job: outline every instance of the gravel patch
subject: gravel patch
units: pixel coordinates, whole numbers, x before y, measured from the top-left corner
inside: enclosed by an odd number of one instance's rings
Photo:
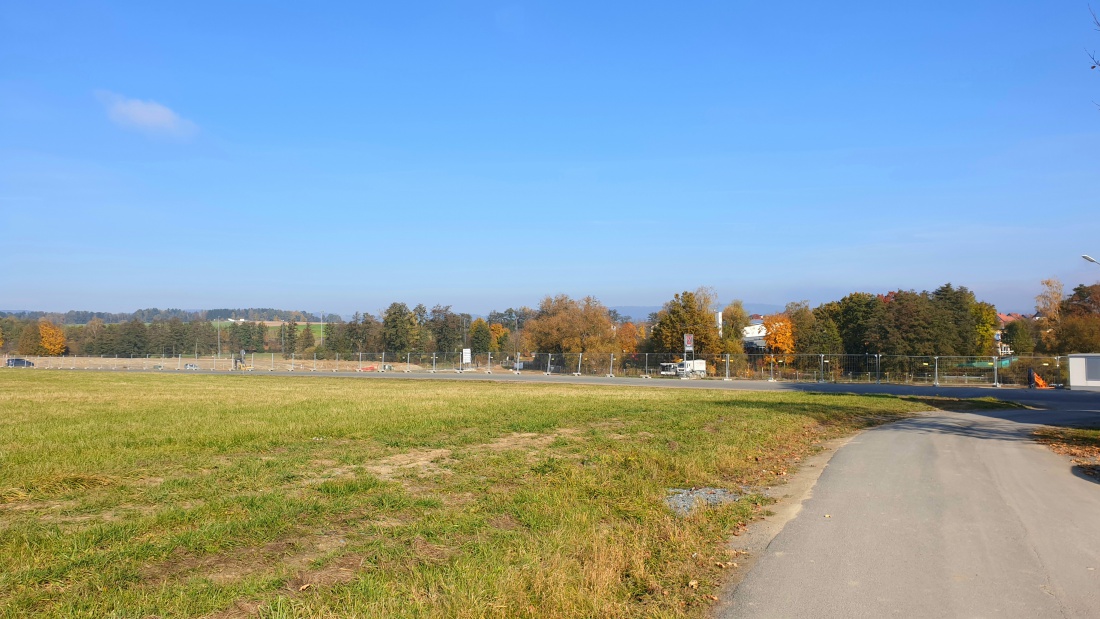
[[[676,513],[681,516],[686,516],[697,506],[714,506],[737,501],[740,495],[723,488],[704,487],[687,489],[677,488],[669,489],[669,494],[666,498],[666,504]]]

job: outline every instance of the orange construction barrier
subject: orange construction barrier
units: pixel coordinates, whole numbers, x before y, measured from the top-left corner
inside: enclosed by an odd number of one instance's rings
[[[1037,389],[1051,389],[1051,387],[1037,373],[1034,376]]]

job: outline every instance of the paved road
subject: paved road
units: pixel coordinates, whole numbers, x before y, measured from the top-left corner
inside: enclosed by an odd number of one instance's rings
[[[735,591],[722,604],[719,617],[1021,617],[1100,617],[1100,483],[1074,470],[1066,458],[1028,440],[1034,424],[1100,426],[1100,407],[1094,399],[1008,391],[1020,397],[1042,399],[1051,410],[975,414],[937,413],[865,431],[835,453],[797,517],[786,524]]]

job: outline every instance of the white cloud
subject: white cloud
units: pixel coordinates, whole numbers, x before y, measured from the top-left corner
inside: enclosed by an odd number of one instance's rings
[[[184,139],[191,137],[199,130],[196,124],[180,116],[170,108],[157,102],[132,99],[107,91],[97,91],[96,96],[104,106],[110,119],[116,124],[123,127],[138,130],[150,135],[163,136]]]

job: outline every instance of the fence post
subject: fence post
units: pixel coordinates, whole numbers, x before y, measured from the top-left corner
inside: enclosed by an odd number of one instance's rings
[[[881,384],[881,368],[880,364],[881,354],[876,352],[876,384]]]
[[[410,373],[411,371],[411,353],[407,353],[407,355],[406,368],[405,373]]]
[[[998,378],[998,360],[997,356],[993,356],[993,384],[992,386],[996,388],[1000,386]]]
[[[724,380],[727,381],[731,380],[729,373],[729,364],[730,356],[727,352],[725,355],[725,376]]]
[[[650,353],[644,353],[645,357],[645,370],[644,377],[646,378],[650,378],[650,376],[648,372],[648,354]]]
[[[934,359],[934,381],[933,386],[939,386],[938,377],[938,355]]]
[[[769,366],[770,377],[768,382],[775,382],[774,371],[775,365],[775,361],[773,358]]]
[[[819,379],[817,382],[821,383],[825,383],[824,360],[824,354],[821,354],[819,364],[820,370]]]
[[[487,374],[491,374],[492,373],[491,366],[491,352],[487,352],[487,368],[486,372]]]
[[[614,355],[615,354],[611,353],[611,357],[610,359],[608,377],[613,379],[614,375],[613,371],[614,359]]]
[[[432,357],[432,368],[431,373],[436,373],[436,353],[433,352]]]
[[[316,362],[317,358],[316,357],[316,353],[314,353],[313,362],[313,367],[312,371],[316,372]]]

